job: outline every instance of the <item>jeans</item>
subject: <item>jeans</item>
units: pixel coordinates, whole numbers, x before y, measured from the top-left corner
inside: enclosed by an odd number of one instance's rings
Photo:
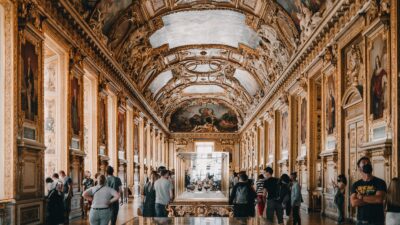
[[[166,208],[166,205],[161,204],[157,203],[155,205],[155,211],[156,217],[166,217],[168,216]]]
[[[300,209],[300,206],[294,206],[292,207],[293,219],[293,225],[301,225]]]
[[[116,223],[119,210],[119,201],[112,203],[110,207],[111,209],[111,225],[115,225]]]
[[[280,224],[283,224],[283,210],[282,203],[278,201],[274,200],[267,200],[266,216],[268,221],[273,222],[274,220],[274,214],[275,212],[278,220],[279,225]]]
[[[110,209],[98,210],[91,209],[89,215],[89,220],[91,225],[108,225],[109,222],[111,217],[111,211]]]

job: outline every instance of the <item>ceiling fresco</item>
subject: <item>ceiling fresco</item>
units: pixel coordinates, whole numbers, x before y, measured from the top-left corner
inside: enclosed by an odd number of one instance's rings
[[[188,122],[194,115],[188,116],[189,108],[193,111],[193,106],[212,102],[215,118],[209,127],[213,132],[224,132],[237,130],[257,107],[274,83],[281,75],[302,43],[304,43],[318,25],[325,10],[335,0],[297,0],[293,1],[279,0],[102,0],[98,1],[82,0],[80,9],[84,9],[82,15],[94,32],[110,50],[125,72],[143,94],[149,104],[173,131],[183,131],[200,132],[200,128],[196,129]],[[224,107],[229,109],[229,117],[236,118],[235,129],[213,124],[224,116],[220,113]]]
[[[222,104],[207,104],[202,105],[191,105],[180,107],[172,114],[171,118],[171,122],[169,125],[170,131],[175,132],[236,132],[238,129],[238,119],[236,113],[232,110]]]

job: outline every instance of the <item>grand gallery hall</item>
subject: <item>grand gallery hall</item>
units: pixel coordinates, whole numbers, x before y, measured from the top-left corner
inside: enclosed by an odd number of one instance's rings
[[[399,135],[400,121],[399,0],[0,0],[0,225],[116,224],[211,225],[315,224],[400,225]]]

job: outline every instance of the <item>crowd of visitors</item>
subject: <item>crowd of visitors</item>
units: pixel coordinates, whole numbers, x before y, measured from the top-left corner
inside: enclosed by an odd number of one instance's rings
[[[99,173],[95,174],[95,179],[92,179],[90,171],[86,171],[82,183],[83,194],[82,195],[84,199],[83,203],[83,217],[87,217],[88,213],[90,224],[99,225],[109,224],[111,220],[111,225],[115,225],[116,223],[119,207],[120,192],[122,194],[122,183],[120,178],[113,176],[114,169],[109,165],[106,170],[106,176]],[[54,173],[51,178],[49,177],[45,179],[48,193],[47,195],[46,218],[46,224],[52,225],[65,224],[69,224],[69,220],[71,211],[71,201],[73,196],[72,181],[71,177],[67,176],[64,171],[59,171],[59,173]]]
[[[157,171],[153,171],[148,182],[144,186],[142,193],[142,200],[143,202],[141,212],[144,217],[168,217],[167,206],[173,199],[174,197],[174,171],[167,170],[167,168],[163,166],[160,166]]]
[[[293,225],[301,225],[300,208],[303,201],[301,193],[301,186],[297,179],[297,173],[283,174],[280,178],[274,177],[272,167],[266,167],[255,183],[244,171],[235,173],[231,180],[231,186],[229,202],[233,207],[233,213],[235,217],[244,217],[265,216],[268,221],[273,223],[276,217],[278,224],[284,224],[284,215],[291,218]],[[357,209],[357,225],[400,225],[400,182],[399,178],[393,178],[387,188],[385,181],[372,175],[373,170],[371,160],[365,156],[358,160],[357,165],[361,179],[353,183],[350,190],[350,205]],[[91,179],[91,173],[86,170],[83,182],[84,216],[89,215],[90,224],[103,225],[110,224],[115,225],[121,201],[119,202],[122,191],[122,181],[114,175],[114,169],[109,165],[106,170],[106,176],[99,173],[95,174],[95,179]],[[174,173],[161,165],[157,171],[151,172],[150,178],[142,190],[142,204],[141,212],[144,217],[168,217],[167,207],[174,197]],[[47,197],[46,224],[69,224],[69,218],[71,210],[71,200],[73,196],[72,185],[72,179],[62,170],[45,179],[48,192]],[[345,202],[347,179],[343,174],[338,176],[336,180],[331,181],[334,192],[334,203],[338,211],[337,224],[345,223]]]
[[[73,196],[72,187],[72,180],[68,175],[67,177],[65,172],[61,170],[59,173],[54,173],[51,178],[49,177],[45,179],[46,184],[48,193],[47,196],[48,201],[46,213],[46,224],[69,224],[69,217],[71,210],[71,201]]]
[[[290,176],[284,173],[279,179],[273,176],[273,169],[270,167],[266,167],[262,174],[258,176],[254,186],[244,171],[234,174],[231,180],[231,191],[229,201],[233,206],[234,217],[251,217],[255,216],[255,209],[257,208],[258,216],[265,216],[268,221],[273,223],[276,216],[278,224],[283,224],[285,213],[287,217],[292,216],[291,222],[295,225],[301,225],[300,208],[303,201],[301,193],[301,186],[298,181],[296,172],[291,173]],[[390,183],[389,188],[387,188],[385,181],[372,175],[373,170],[371,160],[367,157],[363,157],[358,160],[357,164],[361,179],[352,184],[350,196],[350,203],[352,207],[357,208],[357,225],[400,225],[400,182],[399,178],[393,178]],[[338,176],[336,181],[332,180],[332,186],[334,190],[334,203],[337,208],[337,224],[341,224],[345,223],[345,205],[347,180],[344,174]]]

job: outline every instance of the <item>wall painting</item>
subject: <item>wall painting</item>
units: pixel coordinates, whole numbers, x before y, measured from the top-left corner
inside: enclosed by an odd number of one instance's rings
[[[125,151],[125,124],[126,116],[125,112],[119,111],[118,114],[118,151]]]
[[[99,137],[100,145],[102,145],[106,146],[107,142],[107,120],[106,122],[107,114],[107,110],[106,99],[101,97],[100,96],[99,105]]]
[[[331,76],[328,76],[327,81],[326,101],[326,126],[327,134],[329,135],[333,134],[335,129],[336,123],[335,117],[336,113],[335,97],[334,82],[334,78],[331,74]]]
[[[384,111],[388,105],[388,69],[387,46],[386,41],[380,34],[373,42],[369,54],[370,54],[369,58],[370,62],[369,64],[370,68],[370,103],[370,113],[373,119],[374,120],[381,119],[384,115]]]
[[[21,49],[21,64],[22,68],[21,91],[21,109],[25,116],[26,120],[33,122],[37,121],[38,113],[38,102],[39,100],[38,89],[39,65],[39,55],[35,49],[35,45],[30,42],[27,39],[26,42],[22,44]]]
[[[300,133],[301,141],[301,145],[305,145],[306,144],[307,130],[307,102],[305,98],[303,98],[301,102],[301,114],[300,116],[301,120],[300,129],[301,127]]]
[[[80,124],[81,119],[80,110],[81,105],[80,104],[80,85],[79,79],[75,76],[74,75],[71,81],[71,120],[72,130],[72,134],[79,137],[81,129]]]
[[[288,112],[286,111],[281,114],[281,152],[282,156],[285,156],[286,155],[289,148],[289,135]],[[282,157],[284,158],[286,157]]]

